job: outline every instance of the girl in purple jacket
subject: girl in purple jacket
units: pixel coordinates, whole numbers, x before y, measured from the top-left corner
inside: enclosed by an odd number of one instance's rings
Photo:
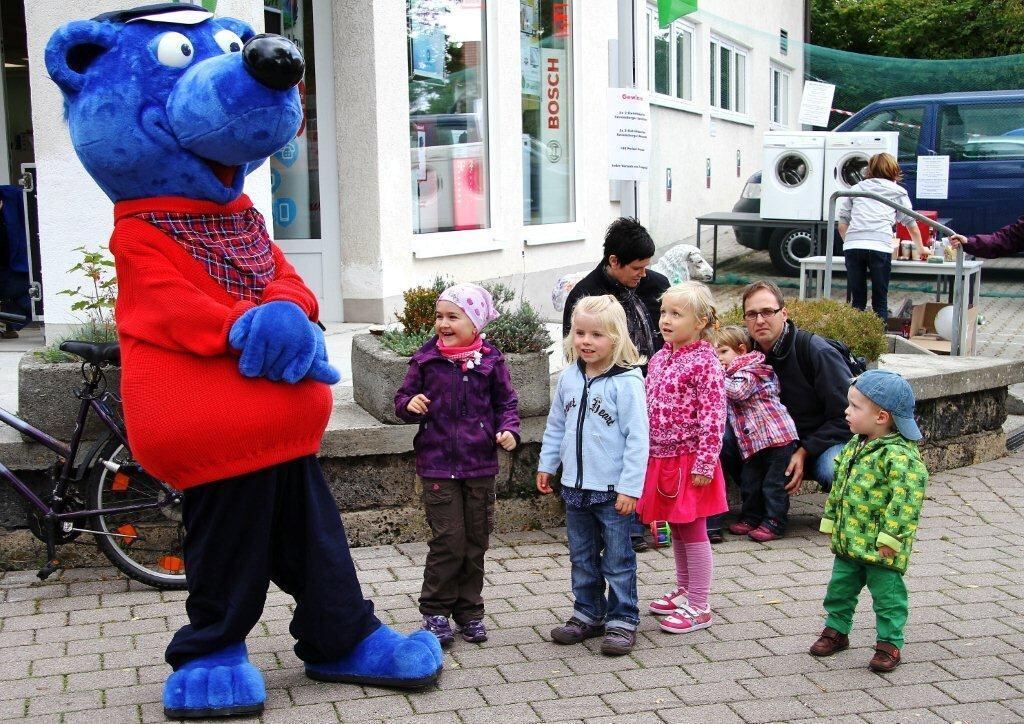
[[[414,442],[417,473],[421,480],[427,520],[432,530],[419,603],[424,628],[435,634],[443,647],[455,641],[449,618],[453,618],[464,641],[479,643],[487,640],[483,619],[484,557],[493,523],[496,475],[498,471],[497,446],[511,452],[519,442],[518,399],[503,355],[481,334],[486,325],[498,316],[489,292],[475,284],[458,284],[442,292],[436,305],[435,335],[412,356],[404,382],[395,395],[396,415],[406,421],[420,424]]]

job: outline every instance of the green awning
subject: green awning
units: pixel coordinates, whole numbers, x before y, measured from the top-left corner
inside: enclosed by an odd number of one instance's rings
[[[698,9],[698,0],[658,0],[658,14],[660,27],[664,28],[669,26],[673,21]]]

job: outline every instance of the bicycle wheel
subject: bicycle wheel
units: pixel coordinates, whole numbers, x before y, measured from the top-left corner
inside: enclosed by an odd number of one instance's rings
[[[97,540],[100,549],[115,566],[131,578],[158,589],[185,589],[185,572],[183,548],[184,531],[180,504],[172,499],[175,491],[163,483],[141,473],[128,448],[111,436],[89,464],[89,506],[95,509],[115,508],[157,502],[161,507],[133,512],[107,512],[96,516]],[[113,462],[121,468],[114,474],[102,461]]]

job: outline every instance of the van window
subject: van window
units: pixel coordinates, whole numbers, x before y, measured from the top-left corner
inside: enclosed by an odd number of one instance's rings
[[[937,145],[937,152],[942,155],[949,155],[952,161],[966,161],[986,159],[1024,159],[1024,102],[1019,102],[990,104],[966,104],[945,106],[940,110]]]
[[[846,131],[861,131],[865,132],[880,131],[899,131],[898,160],[916,160],[924,111],[924,107],[885,108],[884,109],[861,120],[856,126],[842,129]]]

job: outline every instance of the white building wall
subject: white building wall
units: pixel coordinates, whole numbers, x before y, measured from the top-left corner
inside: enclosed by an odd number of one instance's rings
[[[63,116],[63,98],[58,88],[47,76],[44,59],[45,46],[55,29],[66,22],[94,17],[98,14],[127,7],[123,0],[63,0],[59,2],[25,2],[33,125],[37,171],[40,248],[47,339],[54,340],[85,320],[69,309],[75,300],[58,292],[84,285],[84,278],[67,272],[81,257],[74,249],[84,245],[92,249],[107,245],[113,226],[113,205],[86,172],[75,154]],[[243,19],[259,31],[263,25],[261,0],[219,0],[218,14]],[[248,177],[246,190],[266,217],[270,218],[270,194],[269,173],[265,166]]]
[[[803,0],[783,0],[758,4],[754,13],[749,4],[726,0],[701,0],[698,12],[685,18],[696,30],[693,104],[670,104],[655,99],[652,106],[653,142],[651,181],[641,193],[641,216],[659,247],[675,243],[696,233],[695,216],[716,211],[731,211],[748,177],[761,167],[763,133],[775,127],[770,124],[770,62],[791,70],[789,101],[790,130],[801,128],[796,122],[803,79]],[[710,107],[710,40],[713,35],[747,49],[747,112],[741,116]],[[638,55],[641,83],[648,78],[647,38],[642,35]],[[779,29],[788,30],[789,50],[786,56],[780,55]],[[666,199],[665,182],[667,168],[672,168],[673,189],[671,202]],[[706,163],[711,160],[711,187],[706,186]],[[737,152],[741,160],[737,174]]]

